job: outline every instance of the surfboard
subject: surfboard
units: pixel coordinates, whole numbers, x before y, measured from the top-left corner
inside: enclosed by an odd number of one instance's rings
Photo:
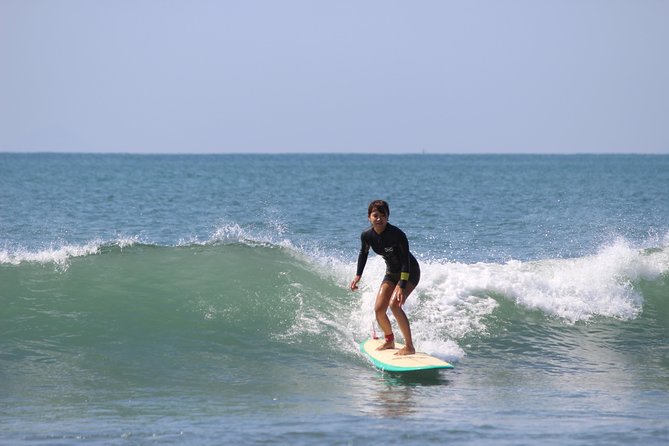
[[[385,350],[377,351],[376,348],[383,344],[383,340],[370,338],[360,344],[360,349],[372,362],[375,366],[383,371],[394,372],[413,372],[431,370],[448,369],[452,369],[453,365],[440,359],[422,352],[417,352],[412,355],[394,355],[398,350],[404,347],[402,343],[395,342],[395,348]]]

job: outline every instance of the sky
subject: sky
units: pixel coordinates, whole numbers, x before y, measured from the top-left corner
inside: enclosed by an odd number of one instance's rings
[[[242,153],[669,153],[669,0],[603,0],[321,1],[91,0],[0,0],[0,152]]]

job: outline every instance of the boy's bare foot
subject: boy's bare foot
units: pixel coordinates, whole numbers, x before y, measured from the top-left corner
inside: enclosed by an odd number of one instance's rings
[[[405,356],[403,355],[411,355],[415,354],[415,349],[411,348],[411,349],[405,346],[397,352],[396,351],[395,355]]]
[[[394,341],[387,341],[376,349],[378,351],[390,349],[394,349],[395,345],[394,346]]]

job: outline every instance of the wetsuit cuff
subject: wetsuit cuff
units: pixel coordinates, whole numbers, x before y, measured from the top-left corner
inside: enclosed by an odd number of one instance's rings
[[[405,289],[406,287],[407,281],[405,280],[401,280],[398,282],[398,286],[402,289]]]

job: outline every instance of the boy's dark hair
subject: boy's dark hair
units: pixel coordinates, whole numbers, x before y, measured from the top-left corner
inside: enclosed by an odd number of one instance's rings
[[[368,211],[368,217],[376,210],[382,213],[388,217],[390,213],[389,206],[387,202],[383,200],[374,200],[369,204]]]

